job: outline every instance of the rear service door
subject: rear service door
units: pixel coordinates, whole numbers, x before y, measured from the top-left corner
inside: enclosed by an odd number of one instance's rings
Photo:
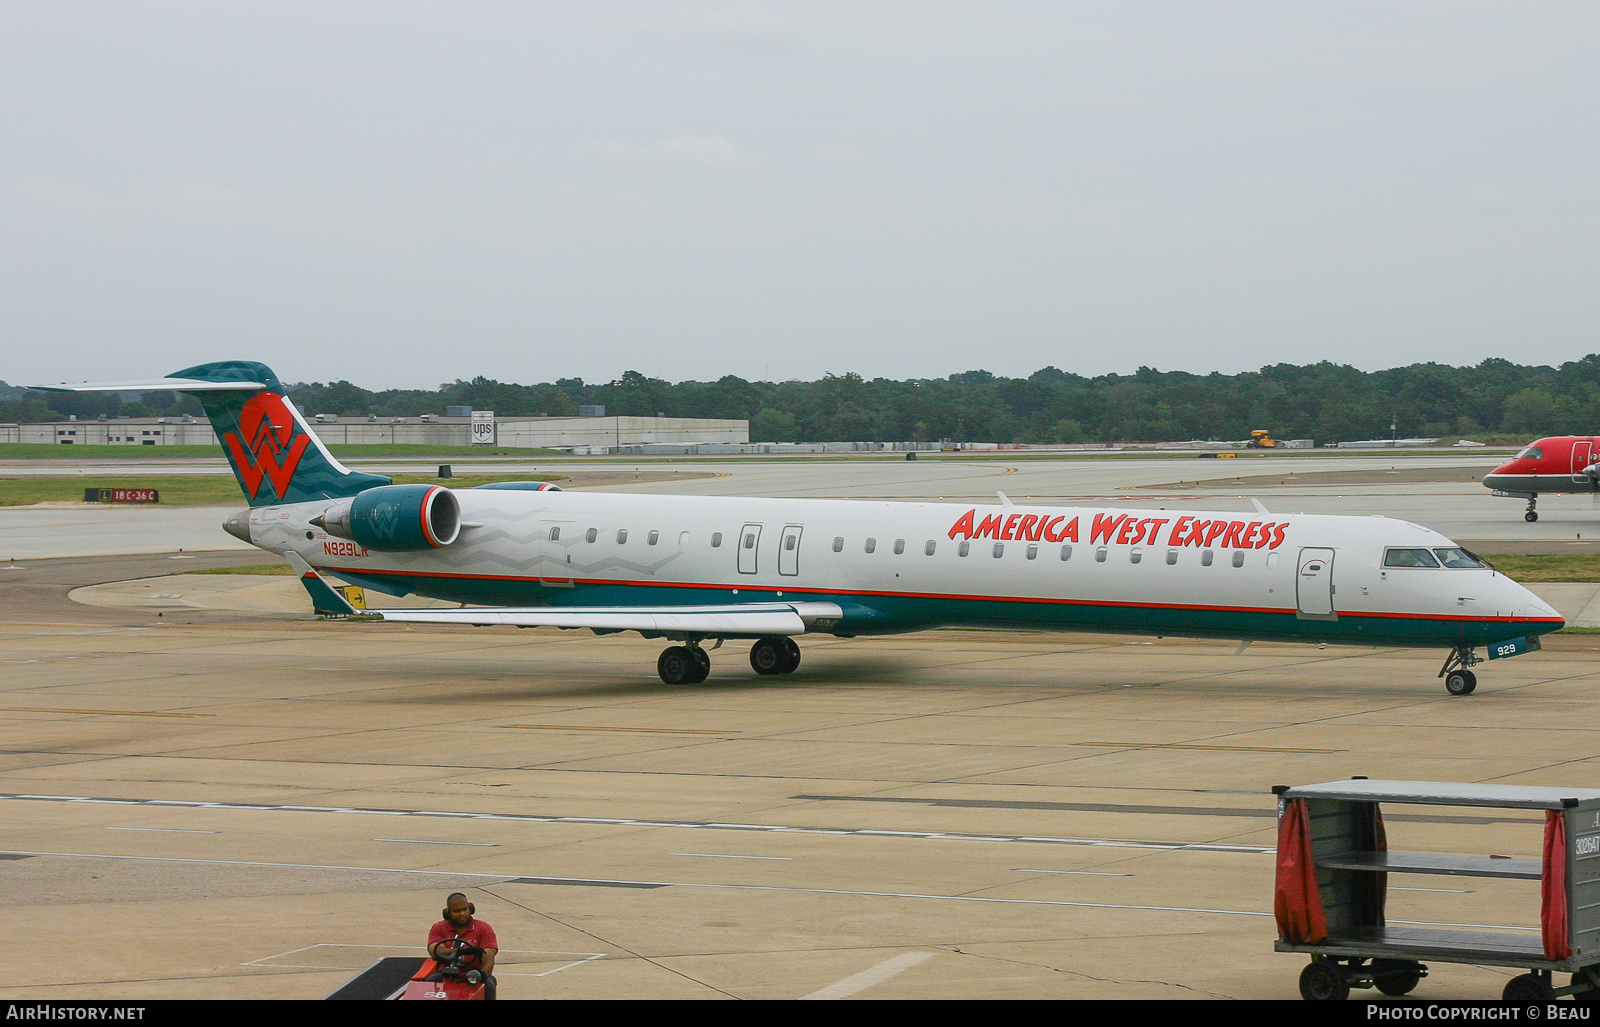
[[[780,575],[793,576],[798,575],[798,557],[800,541],[803,528],[799,525],[790,524],[784,527],[780,544],[778,570]]]
[[[746,523],[740,531],[738,542],[738,571],[742,574],[756,574],[758,569],[759,540],[762,526],[756,523]]]
[[[542,520],[536,542],[539,552],[539,570],[540,584],[549,587],[573,587],[570,547],[574,541],[577,530],[572,520]]]
[[[1301,548],[1299,556],[1297,578],[1297,616],[1302,619],[1337,619],[1333,602],[1333,567],[1335,552],[1332,548]]]

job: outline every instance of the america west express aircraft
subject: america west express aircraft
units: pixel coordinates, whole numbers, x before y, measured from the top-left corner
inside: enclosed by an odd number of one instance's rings
[[[794,637],[812,632],[844,637],[958,625],[1442,648],[1450,651],[1439,675],[1454,696],[1473,692],[1479,646],[1493,659],[1538,648],[1538,636],[1564,626],[1556,611],[1443,536],[1419,525],[1387,518],[1165,511],[1153,516],[1108,509],[991,505],[573,493],[536,481],[463,488],[401,484],[343,467],[312,432],[269,367],[251,361],[200,364],[155,381],[48,387],[64,391],[174,390],[199,397],[251,505],[224,524],[229,533],[289,560],[321,612],[355,613],[321,576],[323,572],[382,593],[420,595],[480,606],[371,611],[389,621],[474,625],[559,626],[674,640],[658,659],[658,674],[669,684],[702,682],[711,668],[704,642],[753,638],[750,661],[757,674],[792,673],[801,661]]]

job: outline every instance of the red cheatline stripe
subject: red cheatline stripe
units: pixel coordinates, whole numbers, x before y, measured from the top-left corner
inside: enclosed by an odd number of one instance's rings
[[[978,595],[816,588],[812,587],[784,588],[766,585],[753,588],[741,585],[749,592],[792,591],[807,595],[866,596],[944,600],[1050,604],[1135,609],[1157,609],[1274,614],[1293,614],[1294,608],[1281,608],[1192,604],[1105,601],[1043,597]],[[372,568],[349,568],[327,567],[331,571],[360,575],[528,582],[547,580],[566,582],[576,585],[609,585],[656,588],[692,588],[708,590],[730,590],[732,585],[688,582],[642,581],[603,579],[542,579],[538,577],[413,571],[396,571]],[[1357,617],[1470,622],[1499,622],[1523,624],[1565,623],[1563,618],[1421,614],[1389,612],[1341,612],[1340,617]]]

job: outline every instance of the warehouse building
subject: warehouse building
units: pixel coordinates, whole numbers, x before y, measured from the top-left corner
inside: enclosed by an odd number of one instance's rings
[[[653,445],[694,446],[701,444],[738,445],[749,441],[749,421],[728,419],[611,416],[515,417],[497,418],[480,411],[478,421],[493,423],[492,432],[484,425],[475,435],[472,416],[423,416],[402,418],[316,416],[306,418],[322,441],[336,445],[370,445],[383,444],[453,446],[481,445],[508,448],[547,448],[587,455],[610,453],[630,447]],[[204,417],[120,418],[0,425],[0,444],[11,443],[148,446],[219,444],[215,434]]]

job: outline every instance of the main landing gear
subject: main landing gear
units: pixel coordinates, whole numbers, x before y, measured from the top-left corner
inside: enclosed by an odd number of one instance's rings
[[[1531,523],[1539,520],[1536,508],[1537,494],[1534,494],[1529,497],[1524,520]]]
[[[1441,669],[1438,676],[1444,679],[1447,692],[1454,696],[1463,696],[1471,694],[1475,689],[1477,682],[1476,677],[1470,668],[1484,661],[1475,655],[1473,646],[1459,646],[1452,650]]]
[[[668,647],[658,657],[657,671],[662,681],[672,685],[701,683],[707,678],[711,665],[710,658],[697,639],[690,639],[683,645]],[[798,646],[791,638],[774,636],[760,638],[751,648],[750,657],[751,667],[760,675],[791,674],[799,665],[802,656]]]

